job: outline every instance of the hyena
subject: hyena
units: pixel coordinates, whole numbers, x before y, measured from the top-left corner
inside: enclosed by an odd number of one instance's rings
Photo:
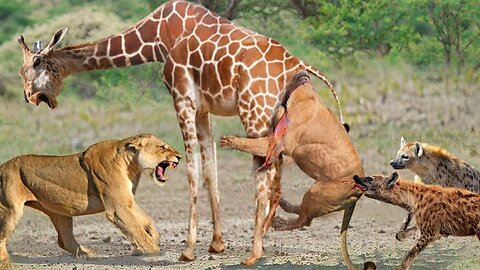
[[[398,269],[409,269],[412,262],[417,255],[426,247],[431,243],[443,236],[476,236],[480,241],[480,194],[457,188],[451,188],[425,184],[401,179],[398,179],[398,173],[394,172],[391,176],[371,176],[365,177],[353,176],[357,187],[368,197],[402,207],[413,214],[415,218],[417,226],[421,233],[419,240],[407,255]]]
[[[462,188],[476,193],[480,193],[480,172],[468,163],[454,156],[442,148],[425,143],[415,142],[406,143],[402,136],[401,144],[396,156],[390,163],[393,168],[399,170],[404,169],[408,169],[417,175],[421,179],[415,178],[417,182],[420,181],[426,184],[433,184],[450,187]],[[396,234],[396,238],[401,241],[416,231],[415,227],[408,230],[407,229],[413,215],[409,211],[403,222],[400,231]]]

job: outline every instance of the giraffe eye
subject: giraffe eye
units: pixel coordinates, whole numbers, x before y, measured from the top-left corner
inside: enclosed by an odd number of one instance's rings
[[[33,68],[35,68],[41,63],[41,59],[39,57],[35,57],[33,60]]]

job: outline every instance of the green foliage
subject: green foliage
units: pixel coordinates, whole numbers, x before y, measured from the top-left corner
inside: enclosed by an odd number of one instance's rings
[[[333,2],[325,2],[321,4],[317,15],[309,17],[307,20],[312,29],[311,38],[314,42],[333,55],[342,56],[349,55],[354,51],[375,52],[382,56],[387,55],[392,49],[397,50],[401,50],[410,42],[418,38],[414,31],[413,27],[405,23],[408,19],[407,14],[408,6],[402,1],[376,0],[372,1],[348,0],[342,0]]]

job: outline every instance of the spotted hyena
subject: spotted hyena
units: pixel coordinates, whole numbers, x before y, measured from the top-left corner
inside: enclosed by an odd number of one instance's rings
[[[433,184],[450,187],[464,188],[476,193],[480,193],[480,172],[468,163],[462,160],[457,158],[450,153],[440,147],[418,142],[412,142],[406,143],[402,136],[400,148],[395,158],[391,162],[391,166],[395,169],[399,170],[404,169],[408,169],[417,175],[416,181],[420,181],[426,184]],[[408,230],[407,229],[412,217],[412,213],[408,213],[403,222],[400,230],[395,237],[401,241],[411,234],[415,232],[415,227]]]
[[[457,188],[450,188],[433,185],[428,185],[421,183],[405,180],[399,180],[398,173],[394,172],[391,176],[374,176],[364,177],[354,176],[354,180],[357,188],[361,189],[367,197],[395,205],[397,205],[411,212],[414,216],[418,227],[421,233],[419,240],[407,255],[398,269],[408,269],[416,256],[426,247],[431,243],[443,236],[476,236],[480,241],[480,194]]]

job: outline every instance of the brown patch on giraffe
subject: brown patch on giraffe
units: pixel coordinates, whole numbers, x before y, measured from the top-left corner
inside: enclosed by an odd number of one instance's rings
[[[186,11],[188,3],[186,2],[177,2],[175,8],[175,9],[180,16],[185,15],[186,13]]]
[[[216,47],[214,44],[210,42],[206,42],[206,43],[201,44],[200,49],[202,53],[204,60],[213,60],[213,54],[216,48]]]
[[[155,39],[157,32],[157,30],[158,22],[155,22],[151,20],[146,20],[142,26],[142,27],[138,29],[140,36],[144,43],[145,42],[150,42]]]
[[[220,39],[218,41],[217,45],[220,46],[228,46],[228,43],[229,45],[231,41],[230,40],[229,36],[225,35],[222,35]]]
[[[140,64],[144,62],[142,58],[139,53],[138,53],[133,56],[129,58],[132,65],[136,65]]]
[[[271,46],[268,52],[266,53],[265,57],[266,61],[271,61],[284,58],[283,57],[283,53],[284,55],[285,49],[281,46]]]
[[[108,60],[109,59],[104,57],[100,59],[99,62],[99,67],[103,69],[106,68],[110,67],[111,65],[110,61]]]
[[[228,54],[231,55],[235,55],[238,51],[240,47],[240,46],[239,42],[233,42],[228,45]]]
[[[261,61],[260,61],[251,68],[251,72],[253,75],[254,73],[256,77],[267,78],[268,78],[267,69],[266,71],[266,66],[267,66],[265,62]]]
[[[190,38],[189,37],[188,44],[188,51],[191,53],[198,49],[198,48],[200,45],[200,43],[198,39],[194,36]]]
[[[147,60],[154,61],[154,55],[153,46],[151,45],[144,45],[144,47],[142,49],[141,53]]]
[[[224,87],[223,89],[221,99],[220,97],[219,101],[228,100],[233,100],[234,98],[234,94],[235,90],[231,87]]]
[[[135,32],[133,31],[124,36],[125,43],[125,47],[126,53],[131,54],[137,52],[139,48],[142,44],[139,38]]]
[[[277,99],[271,96],[266,96],[266,106],[274,108],[277,103]]]
[[[246,37],[246,34],[244,32],[237,28],[238,29],[236,29],[230,33],[230,38],[233,40],[237,40],[235,41],[241,40]]]
[[[230,85],[231,83],[232,75],[231,71],[230,71],[233,64],[233,61],[231,57],[225,57],[218,63],[217,67],[220,74],[220,78],[222,79],[222,85]]]
[[[221,35],[219,34],[215,34],[211,36],[210,36],[209,40],[214,43],[217,43],[218,41],[221,37]],[[216,30],[212,29],[211,30],[211,31],[216,32]]]
[[[114,56],[118,55],[123,54],[122,47],[122,37],[120,36],[116,36],[111,39],[110,46],[109,56]]]
[[[124,55],[120,55],[120,56],[115,57],[112,59],[114,64],[116,65],[114,66],[120,66],[118,67],[125,66],[126,64],[126,57]]]
[[[206,24],[207,25],[216,25],[218,22],[217,18],[216,18],[210,14],[208,14],[203,18],[202,22]]]
[[[243,61],[242,62],[248,67],[249,67],[255,62],[262,58],[262,54],[260,52],[257,48],[252,48],[254,49],[248,49],[250,50],[246,51],[242,58]],[[256,74],[255,75],[256,77]]]
[[[221,88],[222,88],[217,78],[215,64],[211,63],[208,63],[203,65],[203,71],[201,75],[201,83],[200,85],[202,89],[207,89],[210,91],[207,91],[213,95],[220,93]]]
[[[87,63],[91,66],[94,67],[98,66],[97,61],[95,58],[90,58]]]
[[[189,60],[191,65],[195,66],[196,67],[200,67],[202,64],[202,59],[200,53],[201,52],[197,50],[192,54],[191,55]]]
[[[166,18],[171,14],[172,14],[174,10],[172,4],[169,4],[164,6],[162,14],[161,13],[162,18]]]
[[[221,47],[223,48],[217,48],[217,50],[215,52],[214,59],[218,61],[218,60],[227,55],[227,48],[225,47]]]
[[[201,41],[209,39],[210,35],[212,34],[211,30],[208,26],[202,25],[198,25],[195,31],[195,34]]]
[[[181,35],[183,31],[182,27],[183,23],[181,19],[177,14],[173,14],[168,20],[168,24],[170,27],[168,28],[170,33],[169,34],[170,36],[177,37]]]

